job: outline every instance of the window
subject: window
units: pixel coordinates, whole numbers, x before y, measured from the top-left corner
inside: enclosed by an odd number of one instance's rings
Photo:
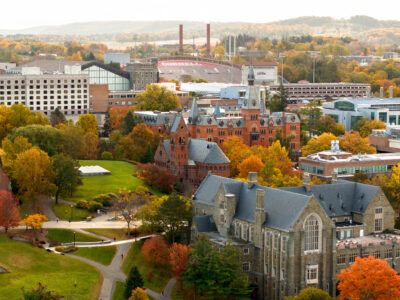
[[[346,255],[344,254],[340,254],[338,255],[337,256],[337,264],[345,264],[346,262]]]
[[[393,252],[391,248],[387,249],[384,251],[384,258],[392,258],[393,254]]]
[[[305,251],[314,251],[319,250],[320,234],[321,227],[319,221],[315,215],[310,215],[306,220],[305,225],[304,223],[305,237]]]
[[[354,253],[350,253],[349,258],[349,263],[351,263],[355,262],[355,258],[358,256],[356,252],[352,252]]]
[[[246,272],[250,271],[250,263],[249,262],[245,262],[244,264],[243,262],[242,268],[243,266],[243,271]]]
[[[243,248],[243,255],[249,255],[249,248]]]
[[[308,265],[306,268],[306,283],[309,284],[317,284],[318,282],[318,265]]]
[[[380,258],[380,251],[378,250],[379,251],[374,251],[372,254],[372,256],[376,258]]]
[[[377,232],[381,232],[383,229],[383,209],[382,207],[378,207],[376,208],[375,209],[375,216],[374,231]]]

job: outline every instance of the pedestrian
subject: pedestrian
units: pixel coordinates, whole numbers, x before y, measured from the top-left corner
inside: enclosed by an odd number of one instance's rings
[[[113,241],[116,241],[116,237],[112,238],[115,240]]]
[[[122,252],[121,254],[121,260],[122,258],[122,261],[124,256]]]

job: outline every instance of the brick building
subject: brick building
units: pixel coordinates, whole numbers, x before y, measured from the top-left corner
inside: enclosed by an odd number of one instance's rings
[[[375,174],[380,173],[386,173],[391,172],[393,166],[395,166],[400,163],[400,153],[362,154],[353,155],[352,153],[339,150],[339,141],[332,141],[331,148],[330,150],[323,151],[304,157],[299,157],[299,167],[304,171],[316,176],[323,178],[331,178],[332,173],[335,171],[341,177],[351,177],[357,173]]]
[[[248,84],[240,111],[238,116],[228,115],[222,114],[218,105],[216,106],[212,115],[206,114],[202,114],[198,107],[195,99],[193,100],[188,120],[188,126],[191,136],[195,138],[201,138],[215,142],[220,145],[228,138],[232,136],[240,136],[246,145],[260,145],[269,146],[276,138],[279,133],[285,138],[290,138],[290,148],[295,151],[300,151],[300,121],[297,115],[293,113],[279,112],[270,114],[265,105],[265,89],[254,84],[254,72],[250,69],[248,80]]]
[[[257,173],[250,173],[248,182],[240,181],[209,174],[203,181],[193,196],[194,215],[193,226],[193,238],[203,235],[207,236],[216,247],[222,247],[229,243],[241,250],[241,263],[257,293],[257,299],[273,300],[296,294],[302,289],[308,287],[316,287],[324,290],[336,297],[337,273],[355,261],[355,257],[370,255],[385,259],[400,272],[400,237],[394,229],[394,211],[380,187],[345,181],[339,181],[334,177],[331,184],[311,185],[310,175],[305,173],[303,186],[283,188],[270,188],[257,184]]]
[[[191,138],[187,127],[182,116],[178,114],[174,116],[171,128],[168,133],[169,139],[162,139],[156,151],[154,159],[156,165],[169,169],[176,177],[178,182],[182,183],[186,192],[192,192],[193,188],[197,187],[205,176],[209,173],[217,174],[223,176],[230,177],[230,161],[225,155],[216,143],[200,139]]]

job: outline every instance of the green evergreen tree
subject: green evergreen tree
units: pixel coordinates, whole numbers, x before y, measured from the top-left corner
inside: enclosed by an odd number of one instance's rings
[[[137,288],[142,288],[144,285],[144,281],[137,267],[133,266],[131,269],[127,279],[126,278],[125,286],[124,295],[127,300],[131,295],[133,290]]]
[[[288,96],[287,91],[283,84],[281,83],[279,87],[279,98],[280,100],[279,111],[284,111],[286,109],[288,102]]]
[[[67,121],[65,116],[60,110],[58,106],[53,112],[52,110],[50,117],[50,121],[52,126],[55,126],[61,123],[66,123]]]
[[[108,111],[105,115],[105,118],[103,126],[103,132],[102,130],[103,136],[108,137],[111,131],[111,126],[110,115]]]
[[[132,111],[128,111],[128,112],[124,118],[122,124],[122,131],[124,135],[126,135],[130,133],[135,126],[139,123],[141,123],[141,119],[135,115],[134,114]]]

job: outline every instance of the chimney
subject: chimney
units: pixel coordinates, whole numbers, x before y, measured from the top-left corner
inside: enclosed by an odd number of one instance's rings
[[[209,58],[211,55],[211,46],[210,41],[211,29],[210,24],[207,24],[206,31],[206,38],[207,42],[206,47],[206,52],[207,52],[206,54]]]
[[[248,188],[251,189],[256,183],[257,185],[257,172],[249,172],[248,175]]]
[[[179,54],[183,54],[183,24],[180,24],[179,27]]]
[[[333,184],[338,182],[338,172],[337,168],[335,168],[332,173],[332,177],[331,182]]]
[[[311,178],[309,173],[308,172],[304,172],[303,177],[303,184],[305,188],[307,193],[311,192]]]
[[[380,87],[380,98],[383,98],[384,96],[384,88],[382,87]]]
[[[390,86],[389,89],[389,98],[393,98],[393,86]]]
[[[262,227],[266,220],[265,205],[265,197],[266,193],[265,189],[257,189],[256,192],[256,198],[255,219],[254,241],[255,246],[259,248],[262,248],[263,243],[262,232]]]
[[[222,233],[226,235],[224,236],[227,236],[236,211],[236,199],[234,194],[225,194],[224,197],[224,201],[225,203],[224,208],[225,220],[225,224],[223,224],[224,232]]]

